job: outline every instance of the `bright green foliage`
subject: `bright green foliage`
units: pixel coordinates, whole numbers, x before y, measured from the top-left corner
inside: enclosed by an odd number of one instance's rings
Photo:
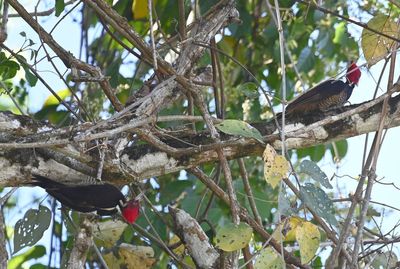
[[[240,135],[240,136],[253,138],[261,142],[262,144],[262,136],[260,132],[249,124],[245,122],[238,120],[224,120],[224,121],[220,123],[215,125],[219,130],[225,133],[233,135]]]
[[[64,11],[65,5],[64,0],[56,0],[55,3],[55,16],[57,16],[57,17]]]
[[[43,257],[46,253],[46,248],[40,244],[29,249],[25,252],[19,255],[14,256],[9,260],[7,268],[9,269],[13,269],[22,268],[23,264],[28,261],[29,261]]]

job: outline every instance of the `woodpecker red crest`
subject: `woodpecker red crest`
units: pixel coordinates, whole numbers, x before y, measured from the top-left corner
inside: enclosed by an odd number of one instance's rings
[[[139,215],[140,204],[139,200],[135,199],[128,201],[121,210],[124,218],[127,222],[131,224],[135,222]]]
[[[346,80],[350,83],[357,85],[361,76],[361,72],[358,66],[353,62],[352,61],[348,69],[347,70],[346,76]]]
[[[135,222],[139,214],[140,205],[138,199],[134,199],[127,202],[125,197],[118,188],[113,185],[106,183],[102,184],[80,185],[76,185],[72,186],[57,182],[48,178],[38,175],[33,175],[33,181],[29,184],[41,187],[46,190],[46,192],[52,196],[65,206],[74,210],[82,212],[95,212],[99,215],[104,216],[117,214],[118,210],[117,207],[119,207],[125,220],[131,224]]]

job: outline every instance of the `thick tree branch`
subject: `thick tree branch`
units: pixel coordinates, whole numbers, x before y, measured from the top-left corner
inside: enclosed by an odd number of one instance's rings
[[[190,131],[173,132],[177,140],[169,137],[159,137],[162,142],[177,149],[178,154],[172,156],[148,144],[134,145],[124,148],[116,158],[110,159],[114,154],[110,152],[104,166],[104,176],[106,180],[120,182],[128,180],[137,180],[176,172],[197,166],[203,163],[218,161],[218,156],[215,150],[217,146],[221,146],[227,159],[234,159],[245,156],[260,155],[264,147],[253,139],[235,137],[223,135],[220,144],[215,144],[207,133],[194,134]],[[302,148],[356,136],[378,130],[383,97],[379,99],[357,105],[348,106],[338,110],[332,110],[325,113],[314,113],[300,118],[303,122],[294,124],[293,118],[287,125],[287,145],[288,149]],[[68,166],[73,163],[71,159],[66,163],[62,164],[32,149],[12,149],[12,145],[18,144],[20,148],[27,138],[20,134],[31,134],[44,129],[51,135],[52,127],[34,122],[27,117],[14,115],[9,113],[0,113],[0,120],[0,167],[3,172],[0,176],[0,185],[7,186],[20,184],[30,172],[35,171],[42,173],[59,174],[55,178],[62,179],[72,171]],[[83,158],[79,153],[84,149],[79,147],[81,143],[74,143],[74,138],[70,137],[68,146],[61,151],[70,158],[74,159],[87,167],[96,168],[96,159],[91,158]],[[391,128],[400,125],[400,96],[390,98],[389,109],[384,128]],[[273,122],[252,124],[265,136],[265,142],[272,144],[275,148],[280,149],[280,141]],[[75,172],[75,176],[69,176],[69,180],[81,180],[85,176]],[[29,147],[33,147],[35,142],[45,142],[43,141],[30,141]],[[78,171],[85,172],[77,167],[71,167]],[[78,137],[84,137],[81,133]],[[18,181],[9,182],[13,179]]]
[[[75,237],[75,242],[68,261],[67,269],[77,269],[84,268],[86,261],[87,253],[93,242],[92,239],[93,224],[88,217],[83,217],[82,221]]]
[[[194,261],[196,264],[196,268],[219,268],[217,262],[220,255],[216,249],[210,244],[208,236],[204,232],[200,226],[197,221],[184,211],[179,209],[169,208],[170,213],[174,219],[175,231],[185,245]],[[207,257],[206,259],[203,257]]]

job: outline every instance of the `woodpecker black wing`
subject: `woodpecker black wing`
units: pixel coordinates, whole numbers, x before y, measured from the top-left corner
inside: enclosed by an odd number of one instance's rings
[[[118,188],[110,184],[81,185],[71,186],[60,183],[39,175],[34,175],[32,184],[44,188],[48,193],[59,201],[64,205],[72,209],[82,212],[91,212],[96,211],[100,215],[111,215],[117,213],[117,206],[126,201],[124,196]]]
[[[95,185],[73,186],[65,187],[58,189],[47,190],[48,193],[70,208],[80,211],[85,212],[97,211],[101,215],[109,214],[113,214],[117,212],[117,206],[125,201],[125,198],[118,188],[110,184],[104,184],[100,185]]]
[[[64,187],[68,186],[64,184],[42,176],[38,175],[33,175],[32,180],[30,183],[30,184],[41,187],[45,189],[56,188]]]
[[[340,80],[326,80],[293,100],[293,101],[289,103],[286,109],[287,113],[300,112],[304,112],[316,110],[326,110],[330,108],[342,105],[350,98],[354,85],[351,86],[344,82]]]

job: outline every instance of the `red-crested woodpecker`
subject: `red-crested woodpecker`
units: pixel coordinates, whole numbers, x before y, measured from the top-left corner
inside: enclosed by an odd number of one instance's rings
[[[340,107],[349,99],[356,84],[357,85],[361,76],[361,72],[356,64],[352,62],[347,70],[345,82],[338,80],[329,79],[317,85],[298,97],[291,101],[286,108],[286,114],[301,113],[318,110],[325,111],[331,108]]]
[[[134,199],[127,201],[125,197],[118,188],[113,185],[107,183],[86,185],[67,185],[39,175],[34,175],[30,184],[36,186],[42,187],[46,192],[52,196],[65,206],[71,209],[82,212],[96,212],[97,214],[102,216],[113,215],[117,213],[119,208],[125,220],[131,224],[135,222],[139,215],[140,208],[139,199]]]

